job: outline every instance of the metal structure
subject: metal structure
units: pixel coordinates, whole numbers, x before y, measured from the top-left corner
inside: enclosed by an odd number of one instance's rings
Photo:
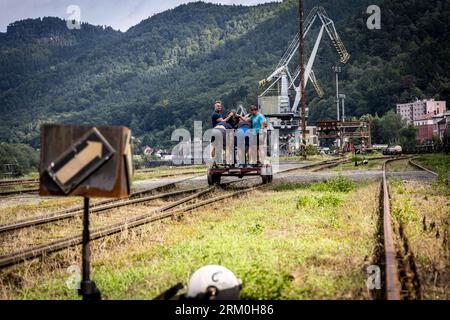
[[[297,136],[296,131],[298,131],[300,123],[300,115],[298,111],[302,95],[301,91],[300,78],[301,69],[299,65],[295,66],[292,61],[300,46],[300,31],[290,44],[276,67],[274,72],[264,79],[259,82],[260,86],[264,86],[268,85],[258,98],[259,109],[268,117],[269,121],[273,127],[280,130],[280,139],[286,139],[288,135]],[[323,7],[318,6],[313,8],[305,20],[304,25],[303,39],[307,36],[316,21],[320,21],[321,25],[320,30],[309,58],[305,66],[304,87],[310,81],[319,97],[323,97],[324,93],[317,80],[314,72],[312,68],[324,33],[328,35],[340,58],[340,62],[344,64],[348,61],[350,56],[343,44],[335,28],[334,23],[328,16]],[[308,115],[308,107],[304,112],[305,119]],[[290,92],[294,93],[294,98],[292,104]]]
[[[347,139],[358,139],[367,140],[369,148],[372,145],[371,140],[371,126],[369,122],[363,121],[345,121],[347,122],[332,120],[326,121],[318,121],[316,125],[317,127],[317,131],[319,136],[319,140],[327,139],[331,139],[341,141],[341,143]]]
[[[16,162],[17,163],[12,163],[4,164],[2,169],[0,173],[0,176],[2,176],[8,179],[12,179],[21,175],[21,166]]]

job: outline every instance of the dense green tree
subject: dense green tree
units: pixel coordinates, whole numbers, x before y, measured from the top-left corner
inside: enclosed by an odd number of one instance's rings
[[[417,144],[416,136],[417,132],[417,128],[411,124],[408,125],[403,127],[402,127],[399,132],[399,144],[404,148],[409,149],[413,149]]]
[[[48,122],[130,125],[134,135],[143,143],[155,146],[167,146],[171,132],[176,127],[192,128],[192,120],[203,120],[206,126],[214,99],[222,99],[227,110],[241,103],[246,106],[257,103],[257,97],[261,92],[257,82],[272,72],[297,30],[297,1],[291,0],[254,6],[225,6],[198,2],[180,6],[148,18],[124,33],[103,27],[83,24],[81,30],[68,30],[64,20],[56,18],[28,19],[11,24],[6,33],[0,33],[0,140],[12,143],[27,143],[38,149],[40,124]],[[351,5],[342,6],[342,1],[334,0],[320,1],[336,24],[336,28],[352,57],[341,73],[341,92],[346,94],[346,114],[350,117],[378,113],[381,117],[398,102],[405,102],[414,98],[430,97],[448,99],[450,90],[449,24],[445,22],[450,12],[448,1],[432,0],[426,2],[417,0],[354,0]],[[311,87],[307,87],[307,100],[310,111],[309,123],[314,124],[316,120],[335,117],[334,78],[331,68],[339,59],[326,35],[317,56],[314,70],[325,91],[325,99],[316,98]],[[399,124],[392,114],[383,120],[393,129],[386,129],[381,123],[382,119],[375,116],[373,120],[375,142],[399,141]],[[380,4],[382,11],[382,28],[378,30],[367,30],[365,8],[372,3]],[[306,40],[307,55],[312,47],[317,28],[313,28]],[[305,2],[307,12],[318,2],[310,0]]]

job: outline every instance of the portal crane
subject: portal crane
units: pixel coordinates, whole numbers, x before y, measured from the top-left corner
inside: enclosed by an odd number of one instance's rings
[[[270,84],[259,97],[263,97],[267,95],[269,91],[274,85],[279,83],[279,109],[280,113],[296,113],[301,97],[301,93],[300,86],[295,85],[296,80],[299,78],[300,72],[299,66],[293,73],[290,72],[289,65],[294,56],[298,50],[300,37],[298,32],[284,54],[277,66],[275,71],[268,77],[258,83],[263,86],[270,82]],[[307,17],[305,23],[305,31],[303,37],[305,38],[315,21],[319,19],[322,25],[317,38],[315,44],[305,68],[305,87],[309,79],[310,80],[318,96],[323,97],[324,93],[318,82],[312,69],[324,31],[327,33],[340,58],[341,63],[346,64],[350,56],[343,44],[335,28],[334,23],[328,16],[324,8],[319,6],[313,8]],[[292,88],[295,90],[296,94],[292,107],[290,107],[289,92]]]

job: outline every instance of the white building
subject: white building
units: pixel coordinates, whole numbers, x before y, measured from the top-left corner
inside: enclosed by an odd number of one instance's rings
[[[417,100],[413,102],[401,104],[396,104],[396,112],[401,115],[402,119],[406,120],[408,123],[412,123],[416,120],[428,114],[436,115],[444,113],[446,110],[446,101],[435,101],[433,98],[428,100]]]

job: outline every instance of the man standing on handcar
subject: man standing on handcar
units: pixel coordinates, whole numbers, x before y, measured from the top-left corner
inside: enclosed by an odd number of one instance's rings
[[[259,148],[260,142],[264,142],[264,128],[267,128],[268,122],[264,115],[259,112],[258,113],[258,109],[255,105],[251,105],[249,109],[250,114],[249,118],[244,118],[243,121],[250,121],[253,129],[256,134],[257,138],[257,155],[258,153],[257,165],[261,165],[261,161],[264,157],[263,150],[264,152],[264,148]],[[250,167],[253,165],[249,164],[249,166]],[[254,162],[255,161],[249,161]]]

